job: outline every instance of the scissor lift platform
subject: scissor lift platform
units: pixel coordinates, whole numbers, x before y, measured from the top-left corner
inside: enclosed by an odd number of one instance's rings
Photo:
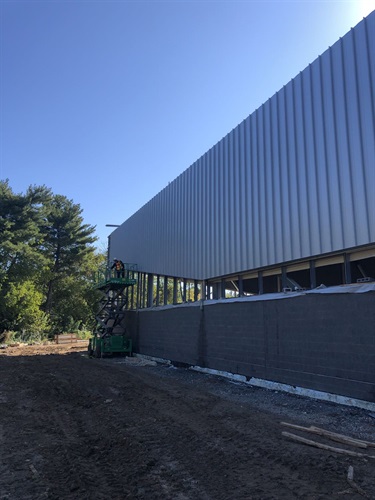
[[[96,316],[97,324],[92,337],[89,341],[88,350],[89,357],[103,357],[103,356],[117,353],[121,354],[132,355],[132,340],[128,338],[124,330],[123,321],[126,311],[127,301],[125,290],[129,287],[134,286],[137,282],[136,278],[137,266],[134,264],[125,264],[124,272],[120,272],[120,277],[118,272],[107,267],[99,269],[94,278],[94,287],[102,292],[102,297],[100,301],[99,309]]]
[[[95,275],[94,280],[94,288],[101,290],[104,290],[108,288],[119,288],[133,286],[136,284],[135,274],[137,270],[136,264],[124,264],[125,268],[123,277],[118,276],[118,272],[108,267],[103,268],[99,269]]]

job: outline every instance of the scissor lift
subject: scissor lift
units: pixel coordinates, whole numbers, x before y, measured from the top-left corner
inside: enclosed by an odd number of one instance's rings
[[[88,350],[89,356],[100,358],[106,355],[119,354],[132,355],[132,340],[128,338],[124,330],[123,321],[127,307],[126,289],[135,285],[136,283],[135,275],[137,266],[134,264],[124,264],[125,268],[123,274],[109,268],[103,268],[98,271],[94,281],[94,287],[102,292],[98,313],[96,315],[97,324],[92,337],[89,341]]]

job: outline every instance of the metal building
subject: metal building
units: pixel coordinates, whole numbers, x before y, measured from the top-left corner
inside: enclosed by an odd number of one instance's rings
[[[144,290],[138,291],[138,307],[150,302],[150,291],[147,301],[140,298],[157,277],[157,286],[164,286],[163,303],[167,303],[166,288],[169,278],[194,283],[195,299],[202,290],[200,283],[211,284],[205,297],[224,296],[227,290],[236,295],[277,291],[287,286],[314,287],[322,283],[329,285],[375,279],[375,10],[301,72],[111,234],[110,239],[110,257],[117,256],[137,264]]]

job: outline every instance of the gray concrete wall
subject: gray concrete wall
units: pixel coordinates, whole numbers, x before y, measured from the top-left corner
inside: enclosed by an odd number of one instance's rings
[[[128,312],[126,322],[128,333],[133,339],[136,352],[177,362],[240,374],[249,378],[253,377],[355,398],[375,403],[375,293],[363,294],[307,295],[283,300],[236,302],[227,301],[201,307],[199,304],[177,307],[152,309]]]

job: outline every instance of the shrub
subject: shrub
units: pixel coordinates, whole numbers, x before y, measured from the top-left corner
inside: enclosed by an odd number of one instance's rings
[[[11,331],[5,331],[1,333],[0,334],[0,344],[7,344],[12,343],[16,341],[16,338],[17,332]]]
[[[92,332],[88,330],[78,330],[76,334],[79,339],[83,340],[87,340],[91,338],[92,336]]]

